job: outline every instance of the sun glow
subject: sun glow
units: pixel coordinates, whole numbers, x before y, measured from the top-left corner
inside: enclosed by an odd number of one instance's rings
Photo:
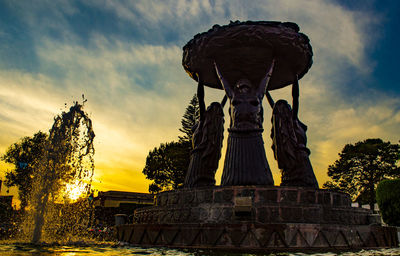
[[[65,193],[65,197],[73,201],[75,201],[83,195],[87,190],[87,187],[85,183],[74,182],[76,183],[68,184],[66,185],[64,195]]]

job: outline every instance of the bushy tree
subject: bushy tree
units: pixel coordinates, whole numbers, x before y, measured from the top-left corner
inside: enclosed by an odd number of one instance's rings
[[[380,210],[383,221],[388,224],[394,226],[400,226],[400,179],[393,180],[384,180],[380,182],[377,188],[376,195],[377,202]]]
[[[190,152],[188,149],[188,142],[171,142],[167,143],[164,143],[150,151],[146,159],[146,164],[142,172],[146,175],[146,178],[153,181],[153,183],[149,185],[149,192],[154,193],[172,189],[176,189],[182,186],[184,181],[190,158]]]
[[[192,142],[193,128],[199,119],[200,112],[198,99],[195,93],[190,101],[181,120],[181,127],[179,130],[185,135],[179,136],[179,142],[172,142],[164,143],[150,151],[146,159],[146,164],[142,172],[146,175],[146,178],[153,181],[149,186],[149,192],[154,193],[172,189],[176,189],[182,186],[184,181],[190,160],[190,153],[192,149]]]
[[[8,148],[6,152],[1,158],[4,161],[13,165],[13,169],[7,171],[4,182],[7,187],[15,186],[18,188],[19,198],[21,202],[21,209],[23,212],[28,204],[29,196],[32,190],[32,183],[37,174],[37,169],[38,161],[43,155],[45,150],[45,146],[48,136],[46,133],[39,131],[31,137],[24,137],[19,142],[15,143]]]
[[[376,201],[375,192],[378,183],[384,179],[396,178],[400,177],[399,161],[400,157],[400,146],[389,142],[385,142],[380,139],[369,139],[353,144],[346,144],[339,156],[340,158],[332,165],[328,166],[328,176],[331,177],[332,181],[325,183],[323,187],[326,188],[340,190],[349,193],[354,201],[364,203],[368,203],[372,209]]]

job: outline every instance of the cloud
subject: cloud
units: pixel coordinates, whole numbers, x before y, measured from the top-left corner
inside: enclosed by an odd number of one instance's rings
[[[39,56],[50,65],[57,65],[63,70],[69,70],[62,80],[63,86],[70,89],[72,95],[79,95],[84,91],[86,96],[89,100],[87,110],[91,112],[96,134],[96,165],[113,171],[122,167],[130,169],[131,173],[140,172],[143,167],[147,153],[161,142],[176,140],[179,122],[188,101],[187,95],[191,95],[195,87],[187,85],[187,78],[183,71],[178,72],[180,58],[177,47],[172,47],[133,45],[115,41],[111,42],[99,40],[93,49],[85,49],[79,46],[46,44],[44,52],[39,48]],[[148,78],[142,76],[142,65],[147,67],[148,76],[154,75]],[[148,86],[139,85],[144,82],[155,83]],[[46,55],[47,50],[52,52],[51,58]]]
[[[340,6],[329,1],[311,1],[301,2],[293,0],[274,1],[270,0],[260,0],[249,3],[244,1],[180,1],[138,1],[125,3],[120,1],[94,1],[90,4],[98,7],[101,6],[116,13],[117,17],[135,24],[142,24],[153,29],[155,33],[163,33],[166,24],[173,24],[172,28],[165,30],[169,33],[172,29],[183,35],[193,35],[209,28],[215,23],[225,24],[231,20],[276,20],[297,22],[301,28],[310,38],[318,53],[330,55],[334,52],[335,57],[345,57],[352,65],[359,65],[364,57],[365,44],[363,32],[376,20],[375,16],[368,16],[347,10]],[[197,25],[201,21],[202,26],[198,29]]]

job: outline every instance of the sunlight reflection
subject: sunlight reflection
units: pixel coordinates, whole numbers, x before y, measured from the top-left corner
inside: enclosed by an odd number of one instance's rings
[[[87,185],[81,182],[77,182],[77,180],[75,183],[69,184],[66,185],[64,195],[65,193],[65,197],[73,201],[75,201],[83,195],[87,190]]]

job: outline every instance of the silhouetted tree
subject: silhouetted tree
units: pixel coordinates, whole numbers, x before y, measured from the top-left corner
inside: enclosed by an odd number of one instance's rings
[[[378,183],[384,179],[396,178],[400,177],[399,161],[400,157],[400,145],[388,142],[384,142],[380,139],[369,139],[352,144],[347,144],[339,154],[340,158],[332,165],[328,166],[328,176],[332,178],[332,181],[326,183],[322,186],[325,188],[341,190],[350,194],[353,200],[363,203],[368,203],[372,209],[376,201],[375,192]]]
[[[149,192],[154,193],[172,189],[176,189],[182,186],[184,181],[190,158],[190,152],[188,142],[182,141],[184,142],[174,142],[164,143],[150,151],[146,159],[146,164],[142,172],[146,175],[146,178],[153,181],[153,183],[149,185]]]
[[[192,149],[192,137],[194,130],[193,128],[199,119],[200,112],[198,99],[196,94],[194,94],[187,107],[185,113],[182,118],[180,131],[185,134],[183,136],[179,136],[179,142],[172,142],[164,143],[150,151],[146,159],[146,164],[142,172],[146,175],[146,178],[153,181],[153,183],[149,185],[149,192],[154,193],[167,190],[174,189],[182,187],[190,160],[190,153]]]
[[[1,158],[4,161],[13,165],[13,169],[6,171],[6,174],[4,182],[7,187],[15,186],[18,188],[19,198],[21,202],[21,209],[23,212],[28,204],[29,196],[32,190],[32,182],[35,178],[37,174],[37,167],[41,158],[44,154],[45,146],[48,136],[46,133],[39,131],[31,137],[24,137],[19,142],[15,143],[8,148],[6,152]]]
[[[182,141],[186,142],[190,142],[190,146],[191,144],[192,136],[194,131],[193,128],[195,125],[199,120],[200,112],[198,99],[196,94],[194,94],[194,95],[189,103],[183,116],[181,122],[182,127],[178,130],[185,134],[184,136],[179,136],[179,139],[182,143]]]
[[[384,180],[378,184],[376,192],[377,202],[379,206],[380,212],[383,220],[386,224],[394,226],[400,226],[400,179],[396,179],[392,180]]]

